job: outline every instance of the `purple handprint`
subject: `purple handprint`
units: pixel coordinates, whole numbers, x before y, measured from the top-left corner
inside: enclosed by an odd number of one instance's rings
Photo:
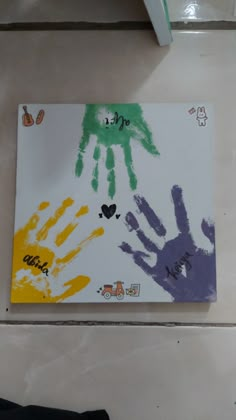
[[[182,194],[182,189],[178,186],[173,186],[171,193],[173,201],[176,221],[179,233],[174,239],[167,241],[161,249],[148,238],[140,227],[138,221],[132,212],[128,212],[126,216],[126,221],[129,231],[135,231],[137,236],[148,252],[156,254],[156,263],[151,267],[146,261],[150,255],[145,252],[133,250],[131,246],[127,243],[123,242],[120,246],[123,252],[131,255],[135,263],[147,274],[152,276],[153,280],[171,295],[176,302],[191,301],[206,302],[216,300],[216,272],[215,249],[215,237],[214,226],[203,219],[201,225],[202,232],[209,240],[213,246],[213,251],[210,253],[196,246],[190,231],[189,221]],[[159,218],[143,197],[135,195],[134,199],[140,212],[145,216],[150,226],[156,233],[159,237],[165,237],[166,233],[166,229]]]

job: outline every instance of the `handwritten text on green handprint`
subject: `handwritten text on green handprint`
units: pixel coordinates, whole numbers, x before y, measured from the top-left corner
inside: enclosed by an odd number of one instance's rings
[[[95,135],[97,139],[93,154],[93,158],[95,162],[91,184],[94,191],[98,191],[99,181],[99,161],[101,157],[101,146],[106,147],[106,167],[108,171],[107,179],[108,181],[108,193],[111,199],[114,197],[116,190],[115,167],[115,155],[112,146],[118,145],[123,149],[125,164],[128,172],[130,188],[135,191],[137,184],[137,178],[133,168],[133,163],[131,149],[131,139],[139,141],[146,151],[153,155],[159,155],[159,152],[153,142],[152,134],[148,126],[143,117],[142,107],[138,104],[119,104],[97,105],[86,105],[85,113],[82,125],[83,132],[79,147],[78,157],[75,170],[76,176],[80,177],[82,173],[84,165],[84,155],[92,135]]]

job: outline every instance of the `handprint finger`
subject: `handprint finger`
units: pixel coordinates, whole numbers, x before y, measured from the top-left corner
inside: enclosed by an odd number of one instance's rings
[[[143,120],[139,127],[140,131],[141,137],[141,142],[143,146],[147,151],[148,152],[153,155],[160,155],[160,154],[156,147],[154,143],[153,144],[152,134],[146,123]]]
[[[114,169],[115,165],[115,158],[114,153],[111,147],[108,147],[107,151],[106,160],[106,167],[109,172],[107,178],[107,179],[109,183],[108,191],[108,195],[112,198],[114,197],[116,190],[115,177],[115,173]]]
[[[176,220],[177,225],[180,233],[189,233],[190,228],[189,226],[189,222],[185,205],[183,199],[182,189],[177,185],[174,185],[172,189],[172,195]]]
[[[122,251],[128,254],[132,255],[132,257],[135,263],[136,264],[145,272],[149,275],[153,273],[153,267],[147,264],[144,258],[148,258],[151,257],[147,254],[141,251],[134,251],[131,246],[127,243],[126,242],[122,242],[122,244],[118,246]]]
[[[140,228],[137,232],[137,236],[144,246],[149,252],[152,252],[156,254],[156,256],[158,252],[158,248],[154,243],[154,242],[149,239],[141,229]]]
[[[135,230],[137,235],[137,236],[144,246],[149,252],[153,252],[157,253],[158,252],[158,248],[157,247],[144,233],[139,227],[138,221],[132,212],[128,212],[125,219],[126,219],[126,223],[128,228],[130,231]]]
[[[84,165],[83,160],[83,155],[87,146],[89,142],[89,135],[85,134],[87,135],[83,135],[81,142],[79,146],[79,151],[77,160],[75,169],[75,173],[77,177],[80,177],[82,173]]]
[[[49,231],[58,221],[64,214],[68,207],[70,207],[74,202],[75,201],[71,198],[69,197],[63,201],[61,205],[57,208],[53,216],[51,216],[37,233],[36,236],[37,241],[45,240],[47,238]]]
[[[115,192],[115,172],[116,171],[112,170],[108,173],[107,179],[109,184],[108,190],[108,194],[112,200],[113,196],[114,198]]]
[[[155,155],[160,155],[159,151],[158,150],[155,145],[155,144],[152,143],[152,141],[149,141],[148,137],[146,137],[142,139],[141,142],[143,146],[150,154]]]
[[[36,287],[35,283],[27,277],[25,277],[16,285],[18,286],[13,286],[11,297],[11,302],[14,303],[57,303],[62,302],[66,299],[74,295],[80,291],[87,286],[90,282],[90,278],[86,276],[80,275],[69,281],[64,284],[64,286],[71,286],[60,294],[52,297],[52,292],[49,285],[45,283],[45,281],[42,282],[41,287]]]
[[[79,292],[84,288],[90,283],[90,278],[86,276],[80,275],[69,281],[68,280],[65,284],[64,282],[64,286],[70,286],[65,292],[58,296],[56,296],[53,298],[51,298],[51,302],[52,300],[55,302],[62,302],[66,299],[74,295]]]
[[[134,138],[140,141],[143,147],[150,153],[154,155],[159,155],[159,153],[156,147],[153,142],[151,130],[150,130],[148,125],[144,118],[142,109],[140,105],[138,104],[133,104],[131,109],[130,104],[129,107],[129,112],[132,112],[132,125],[130,128],[131,133],[133,138]]]
[[[126,215],[125,219],[126,221],[126,225],[129,231],[131,231],[139,229],[139,224],[136,218],[132,212],[128,212]]]
[[[133,255],[134,252],[131,247],[128,243],[122,242],[122,244],[118,246],[120,247],[118,248],[121,248],[123,252]]]
[[[96,162],[96,164],[93,171],[93,178],[91,182],[92,188],[96,191],[98,190],[98,186],[99,172],[98,163],[100,159],[101,155],[101,151],[99,146],[97,145],[94,150],[93,157],[93,158]]]
[[[89,209],[88,210],[88,206],[82,206],[79,210],[75,215],[74,220],[67,225],[62,231],[58,233],[55,239],[55,243],[58,247],[62,245],[68,238],[78,225],[78,221],[77,223],[78,218],[88,213]]]
[[[89,143],[91,133],[89,127],[94,123],[93,119],[94,115],[93,106],[89,105],[86,105],[85,114],[82,125],[83,125],[83,133],[79,146],[79,151],[75,169],[75,173],[77,177],[80,177],[82,173],[84,165],[83,162],[83,155]]]
[[[50,203],[48,202],[41,202],[38,207],[38,210],[41,211],[42,211],[49,207]]]
[[[147,220],[151,228],[156,232],[158,236],[165,236],[166,234],[166,230],[164,226],[159,218],[155,213],[148,203],[145,199],[145,198],[135,194],[134,199],[140,212],[143,213]]]
[[[75,171],[76,176],[79,177],[81,176],[83,169],[83,154],[79,152],[76,164]]]
[[[73,249],[67,253],[64,257],[56,259],[56,265],[52,272],[52,275],[56,277],[65,267],[68,263],[72,261],[90,241],[103,235],[105,230],[101,227],[92,232],[87,238],[82,241]]]
[[[123,149],[124,153],[125,162],[129,178],[130,189],[135,190],[137,186],[137,178],[134,172],[133,168],[133,164],[131,150],[130,143],[128,142],[123,145]]]
[[[210,241],[213,245],[215,242],[215,229],[213,223],[208,223],[204,218],[202,221],[201,227],[204,234]]]
[[[82,173],[84,165],[83,160],[83,155],[87,146],[89,142],[89,136],[87,133],[85,136],[85,133],[82,137],[81,142],[79,146],[79,151],[75,170],[76,176],[80,177]]]
[[[37,228],[40,218],[38,213],[34,213],[29,219],[25,226],[18,231],[18,236],[20,236],[22,241],[24,242],[28,236],[29,232]],[[38,207],[38,211],[42,211],[47,208],[50,204],[49,202],[42,202]]]
[[[122,248],[122,251],[128,254],[133,255],[137,252],[139,252],[140,255],[147,258],[150,256],[144,252],[140,251],[134,251],[131,246],[127,243],[126,242],[122,242],[121,246],[120,244],[119,247],[121,250]]]

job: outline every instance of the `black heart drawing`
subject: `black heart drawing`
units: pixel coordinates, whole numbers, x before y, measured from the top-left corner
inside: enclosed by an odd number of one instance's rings
[[[104,204],[104,205],[101,206],[101,209],[104,215],[107,219],[111,218],[115,213],[116,211],[116,206],[117,205],[113,204],[109,206],[108,206]]]

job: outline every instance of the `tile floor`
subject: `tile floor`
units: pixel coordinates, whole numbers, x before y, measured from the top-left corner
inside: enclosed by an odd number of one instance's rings
[[[62,32],[0,32],[1,63],[0,68],[0,197],[4,197],[0,207],[0,275],[1,283],[0,306],[0,319],[21,320],[72,320],[171,322],[236,322],[236,276],[234,268],[235,254],[236,198],[234,184],[236,168],[235,132],[236,64],[235,52],[236,40],[235,31],[174,32],[174,43],[168,48],[157,47],[153,31],[110,31]],[[14,216],[17,104],[25,102],[41,103],[132,102],[132,101],[149,102],[212,102],[215,108],[215,192],[218,292],[218,302],[212,305],[202,304],[148,304],[58,305],[9,305],[9,296],[11,273],[11,259]]]
[[[112,420],[234,420],[236,409],[236,366],[235,362],[236,342],[236,328],[181,328],[141,327],[64,327],[30,326],[0,326],[0,378],[0,394],[2,398],[10,399],[22,404],[35,404],[80,411],[106,408]]]
[[[231,21],[236,20],[236,4],[235,0],[168,0],[168,3],[171,21],[225,21]]]
[[[174,32],[174,43],[168,48],[158,48],[152,31],[93,31],[89,32],[0,32],[0,195],[1,199],[0,214],[0,320],[51,321],[65,320],[90,321],[217,323],[236,323],[236,276],[234,267],[235,255],[236,197],[234,184],[236,169],[235,129],[236,65],[236,31],[218,31]],[[169,304],[155,305],[32,305],[9,305],[12,241],[14,214],[17,104],[24,102],[46,102],[51,103],[148,101],[153,102],[187,102],[202,101],[213,102],[215,109],[215,193],[218,289],[218,303],[210,305]],[[106,407],[112,420],[206,420],[235,420],[236,400],[235,363],[236,327],[206,327],[95,326],[22,326],[0,325],[0,396],[24,404],[39,404],[81,411]],[[189,19],[194,8],[194,19],[204,19],[207,14],[219,20],[233,16],[232,1],[195,1],[169,0],[172,20]],[[0,0],[0,21],[9,21],[14,14],[14,20],[52,17],[52,1],[40,0],[41,15],[37,14],[39,2],[15,1]],[[125,12],[120,1],[117,9],[106,7],[106,0],[99,0],[104,7],[97,19],[97,12],[88,1],[83,19],[116,20],[129,16],[129,20],[146,20],[147,16],[139,0],[127,0]],[[62,19],[61,10],[56,10],[55,19]]]

